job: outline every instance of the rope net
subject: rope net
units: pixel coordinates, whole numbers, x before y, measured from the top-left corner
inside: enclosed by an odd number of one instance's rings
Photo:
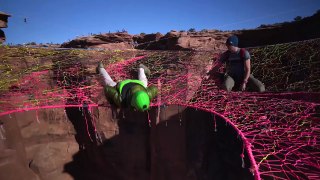
[[[159,51],[100,51],[36,49],[0,47],[1,70],[0,97],[0,117],[16,112],[46,108],[83,107],[110,106],[104,97],[100,77],[94,72],[99,60],[103,62],[107,70],[115,81],[136,78],[138,64],[143,63],[151,69],[149,83],[160,87],[161,101],[154,100],[153,106],[173,104],[187,106],[221,115],[226,118],[227,122],[239,130],[239,135],[243,137],[246,148],[250,149],[253,161],[250,168],[256,179],[320,179],[320,104],[319,92],[320,88],[320,39],[306,41],[253,48],[248,49],[251,54],[253,74],[266,85],[267,93],[243,92],[236,91],[228,93],[220,89],[221,79],[219,73],[209,77],[207,73],[213,63],[221,52]]]

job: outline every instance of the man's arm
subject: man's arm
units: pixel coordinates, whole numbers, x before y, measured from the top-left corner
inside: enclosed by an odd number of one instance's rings
[[[147,89],[147,93],[150,99],[151,102],[157,95],[158,93],[158,90],[156,86],[152,85],[146,88]]]
[[[247,83],[251,72],[251,64],[250,59],[246,59],[248,60],[245,60],[244,66],[245,72],[243,83]]]
[[[213,75],[214,73],[218,72],[219,68],[224,64],[218,60],[219,61],[214,62],[212,68],[211,69],[208,73],[209,75]]]
[[[108,99],[106,100],[112,100],[119,108],[121,105],[121,100],[120,95],[115,87],[107,86],[105,86],[104,89],[106,98]]]
[[[246,84],[248,83],[249,76],[250,78],[251,68],[251,62],[250,58],[251,60],[250,54],[246,49],[244,52],[244,78],[242,84],[241,89],[243,92],[246,88]],[[240,49],[240,54],[241,52],[242,51],[245,49]]]
[[[241,86],[241,90],[244,91],[245,91],[247,83],[248,83],[248,80],[250,75],[251,67],[250,63],[250,59],[246,59],[248,60],[245,60],[244,65],[245,74],[244,75],[244,79]]]
[[[220,68],[225,62],[228,57],[228,53],[227,51],[225,52],[214,62],[213,63],[211,70],[207,73],[210,77],[211,76],[218,72],[218,71]]]

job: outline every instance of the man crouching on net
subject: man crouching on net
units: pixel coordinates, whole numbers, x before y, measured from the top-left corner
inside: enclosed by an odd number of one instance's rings
[[[228,50],[222,54],[219,60],[214,64],[212,69],[210,70],[209,74],[212,74],[220,68],[224,64],[226,64],[226,72],[224,76],[223,87],[226,91],[230,92],[234,87],[234,86],[239,87],[241,91],[245,91],[249,87],[254,91],[261,92],[265,92],[265,87],[263,83],[257,79],[251,74],[251,70],[250,55],[246,49],[238,47],[238,40],[237,36],[231,36],[227,39],[226,44]]]
[[[139,65],[138,72],[138,80],[127,79],[119,82],[118,83],[114,82],[110,76],[104,68],[102,63],[100,62],[96,70],[103,78],[104,91],[107,99],[113,102],[117,107],[126,108],[131,108],[142,112],[148,110],[150,106],[150,102],[154,99],[158,92],[157,87],[152,85],[148,87],[148,80],[146,75],[150,76],[150,71],[147,67],[142,64]]]

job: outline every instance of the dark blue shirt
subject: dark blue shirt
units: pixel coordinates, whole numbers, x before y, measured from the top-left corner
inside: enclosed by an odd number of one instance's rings
[[[245,67],[245,61],[250,59],[250,55],[248,51],[246,49],[242,58],[241,56],[240,49],[240,47],[237,52],[235,52],[227,51],[222,54],[219,60],[221,63],[225,63],[227,64],[226,68],[227,70],[227,74],[234,78],[238,79],[243,77],[245,72],[244,65]]]

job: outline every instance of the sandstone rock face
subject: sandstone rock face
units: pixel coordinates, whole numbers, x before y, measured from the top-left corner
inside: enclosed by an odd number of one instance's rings
[[[75,142],[50,142],[48,143],[42,144],[37,147],[37,150],[32,159],[29,165],[32,170],[39,175],[41,179],[56,179],[71,180],[73,179],[70,175],[63,173],[64,169],[64,163],[72,161],[72,155],[78,152],[79,148],[78,149],[78,144]]]
[[[7,28],[8,27],[7,22],[8,24],[8,17],[9,17],[11,16],[5,13],[0,11],[0,28]]]
[[[62,44],[61,47],[66,48],[95,48],[102,49],[111,50],[120,49],[118,50],[132,49],[161,50],[192,50],[207,51],[212,50],[225,49],[224,44],[226,39],[230,34],[230,32],[210,31],[204,33],[200,32],[190,33],[184,32],[172,31],[163,36],[161,33],[151,34],[146,34],[137,35],[133,36],[126,33],[114,33],[104,34],[78,38],[66,43]]]
[[[133,45],[132,44],[124,43],[126,42],[122,42],[118,43],[112,43],[104,44],[94,45],[89,48],[99,49],[112,50],[122,50],[133,49]]]
[[[14,115],[8,116],[1,117],[0,122],[1,133],[0,142],[0,179],[7,179],[18,180],[22,179],[39,180],[38,176],[28,168],[28,162],[26,158],[26,153],[22,135],[21,135],[17,120]]]
[[[240,31],[236,32],[240,40],[239,46],[244,47],[249,47],[269,45],[283,43],[299,41],[303,41],[303,40],[319,38],[320,36],[320,11],[313,15],[314,16],[307,17],[301,20],[288,23],[282,23],[274,25],[262,25],[262,28],[253,29]]]
[[[0,43],[3,43],[5,40],[5,35],[4,30],[3,32],[0,28]]]
[[[169,32],[164,36],[160,33],[152,34],[142,34],[133,36],[126,33],[112,33],[79,38],[63,44],[62,47],[71,48],[89,48],[116,49],[134,49],[132,48],[147,50],[184,50],[207,51],[226,50],[225,43],[227,37],[234,34],[239,36],[239,47],[249,47],[298,41],[320,37],[320,13],[316,13],[315,15],[305,18],[301,20],[288,23],[282,23],[274,25],[264,25],[260,28],[247,30],[229,31],[207,30],[199,32],[181,32],[173,30]]]
[[[127,33],[107,33],[105,34],[94,35],[87,37],[83,37],[75,39],[69,42],[65,43],[62,44],[61,47],[66,48],[104,48],[113,50],[114,49],[120,49],[118,48],[125,49],[129,49],[133,48],[133,45],[132,36]]]
[[[231,35],[231,33],[229,32],[210,31],[206,32],[183,32],[171,31],[164,36],[159,39],[158,41],[141,44],[137,45],[137,49],[160,50],[188,50],[205,51],[225,49],[224,43],[225,43],[227,37]]]
[[[11,179],[16,180],[20,179],[41,180],[71,180],[75,178],[67,171],[65,165],[73,161],[73,156],[79,153],[79,150],[84,153],[84,157],[86,160],[85,164],[92,164],[99,163],[103,155],[98,152],[96,145],[104,140],[111,138],[119,133],[117,118],[113,114],[110,109],[105,108],[101,108],[99,114],[94,115],[100,118],[95,120],[95,127],[99,135],[99,142],[96,135],[90,133],[93,129],[91,120],[87,121],[83,116],[84,110],[81,108],[67,108],[66,110],[62,109],[48,109],[32,111],[27,111],[13,114],[9,116],[2,116],[0,122],[0,179]],[[87,176],[97,179],[93,173]],[[86,126],[87,122],[89,125],[89,132]],[[127,147],[123,146],[124,150]]]
[[[133,41],[137,42],[139,44],[146,43],[154,41],[157,41],[162,37],[164,36],[160,33],[155,33],[157,34],[144,34],[146,35],[142,34],[133,36]]]
[[[6,134],[8,139],[0,149],[0,179],[9,179],[18,180],[22,179],[43,180],[104,179],[122,179],[141,180],[154,179],[158,180],[173,179],[197,179],[195,173],[200,171],[203,163],[222,163],[215,159],[209,162],[204,156],[206,150],[201,143],[209,142],[207,134],[213,134],[208,128],[213,116],[194,110],[186,110],[186,107],[176,106],[162,107],[157,121],[158,108],[152,108],[148,114],[129,110],[123,110],[100,107],[93,110],[92,115],[95,119],[96,129],[100,137],[91,136],[92,140],[88,142],[81,138],[77,138],[77,134],[88,137],[85,119],[81,114],[86,114],[85,110],[80,108],[63,109],[30,111],[13,114],[4,118]],[[239,167],[247,177],[242,179],[252,179],[248,169]],[[187,152],[187,145],[191,145],[193,153]],[[239,140],[235,136],[227,140]],[[217,125],[221,128],[225,122]],[[226,155],[224,161],[230,161]],[[233,169],[229,170],[226,174],[232,173]],[[152,126],[147,126],[150,119]],[[88,126],[90,132],[94,127]],[[75,130],[70,131],[69,126]],[[220,176],[226,176],[222,172]],[[197,137],[192,140],[191,136]]]
[[[0,11],[0,28],[7,28],[8,27],[7,22],[8,24],[8,17],[9,17],[11,16],[7,14]],[[5,33],[0,29],[0,44],[1,44],[6,40]]]
[[[68,120],[64,111],[63,110],[55,109],[51,109],[49,110],[30,111],[21,113],[17,113],[16,116],[19,119],[24,119],[19,121],[18,121],[21,131],[23,138],[31,140],[35,137],[43,137],[48,135],[54,137],[52,136],[73,135],[74,131],[72,126]]]

